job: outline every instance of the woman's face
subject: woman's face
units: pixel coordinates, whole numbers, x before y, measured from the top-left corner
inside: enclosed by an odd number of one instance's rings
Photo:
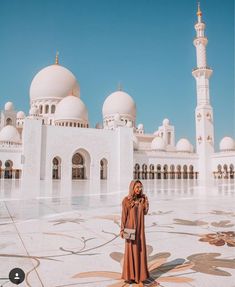
[[[143,186],[142,185],[141,183],[137,182],[134,187],[134,194],[139,195],[142,191]]]

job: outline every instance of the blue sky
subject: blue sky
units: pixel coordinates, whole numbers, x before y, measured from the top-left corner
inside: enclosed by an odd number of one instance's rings
[[[81,90],[81,97],[88,109],[90,126],[102,121],[102,106],[105,99],[109,94],[117,89],[120,81],[124,90],[133,97],[137,105],[137,123],[143,123],[147,132],[154,132],[166,116],[176,128],[176,139],[187,137],[195,144],[195,134],[194,111],[196,104],[196,90],[195,81],[191,74],[192,69],[196,66],[195,48],[192,43],[195,34],[194,25],[196,21],[197,2],[192,0],[41,0],[0,0],[0,35],[1,39],[0,52],[0,107],[3,108],[5,102],[12,100],[17,110],[22,110],[27,113],[29,109],[29,88],[33,77],[41,68],[54,63],[55,54],[58,49],[60,56],[60,64],[71,70],[78,80]],[[207,63],[214,71],[210,84],[211,103],[214,109],[216,144],[225,135],[235,136],[234,64],[234,0],[203,0],[200,5],[203,12],[203,19],[206,24],[206,34],[209,40],[207,48]]]

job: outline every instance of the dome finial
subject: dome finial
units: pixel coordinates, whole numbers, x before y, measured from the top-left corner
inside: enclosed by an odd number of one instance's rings
[[[58,65],[59,65],[59,52],[57,50],[56,55],[55,64]]]
[[[200,2],[198,2],[198,7],[197,16],[199,17],[200,16],[201,18],[202,14],[202,11],[200,9]]]
[[[118,91],[122,91],[123,90],[122,87],[121,83],[119,81],[118,86]]]

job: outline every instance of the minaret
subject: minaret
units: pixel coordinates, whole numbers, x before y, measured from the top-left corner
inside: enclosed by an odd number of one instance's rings
[[[197,105],[195,111],[196,133],[196,148],[199,159],[198,169],[199,173],[199,179],[201,180],[212,179],[212,171],[211,158],[214,151],[214,138],[213,115],[213,110],[210,104],[209,83],[210,76],[212,75],[212,69],[207,66],[206,55],[206,48],[208,41],[204,34],[205,29],[205,25],[202,21],[202,13],[200,8],[200,4],[198,3],[197,19],[197,23],[195,24],[196,36],[193,43],[196,48],[197,67],[193,69],[192,74],[196,80],[197,98]]]

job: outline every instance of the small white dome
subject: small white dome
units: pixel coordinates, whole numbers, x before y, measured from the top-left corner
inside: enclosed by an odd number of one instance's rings
[[[169,119],[165,118],[167,119],[164,119],[162,123],[164,127],[165,126],[168,126],[170,123]]]
[[[17,114],[17,119],[21,119],[25,118],[25,113],[22,111],[18,111]]]
[[[56,98],[64,98],[72,92],[74,96],[79,96],[79,87],[75,77],[68,69],[59,65],[50,65],[39,71],[35,76],[32,81],[30,88],[30,99],[33,100],[39,99]]]
[[[30,116],[37,115],[39,114],[39,111],[37,107],[35,106],[33,106],[31,107],[29,112]]]
[[[137,126],[138,130],[143,130],[144,129],[144,125],[142,123],[138,124],[138,128]]]
[[[15,127],[11,125],[6,125],[8,126],[3,127],[1,131],[0,132],[0,141],[5,142],[20,143],[20,137],[19,133]]]
[[[185,138],[181,138],[177,143],[176,146],[176,150],[179,152],[192,152],[192,146],[190,142]]]
[[[235,144],[234,140],[230,137],[224,137],[220,142],[220,150],[222,151],[226,151],[235,150]]]
[[[123,91],[116,91],[108,96],[104,102],[102,110],[103,117],[116,114],[118,113],[122,116],[130,116],[131,118],[135,118],[136,116],[136,106],[134,101],[130,95]]]
[[[134,150],[137,150],[138,148],[139,142],[135,134],[133,134],[133,144]]]
[[[5,108],[4,106],[5,111],[13,111],[14,110],[14,106],[12,102],[8,102],[6,103],[5,104]]]
[[[152,142],[151,145],[151,149],[154,150],[162,150],[162,151],[166,149],[166,146],[164,140],[160,137],[155,137]]]
[[[70,95],[61,100],[57,105],[55,115],[55,120],[75,120],[88,121],[88,113],[85,105],[80,98],[77,97],[72,95]]]

